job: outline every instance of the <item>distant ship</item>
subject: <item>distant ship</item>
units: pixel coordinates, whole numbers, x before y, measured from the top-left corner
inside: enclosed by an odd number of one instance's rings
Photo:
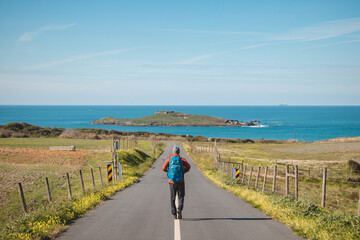
[[[283,103],[279,104],[279,106],[288,106],[288,104],[286,103]]]

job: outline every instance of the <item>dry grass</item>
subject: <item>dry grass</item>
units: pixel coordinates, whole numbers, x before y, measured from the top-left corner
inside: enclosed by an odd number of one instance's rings
[[[48,205],[47,200],[44,178],[48,176],[52,198],[59,202],[68,200],[65,174],[69,172],[73,197],[78,198],[82,196],[79,174],[79,170],[82,170],[86,191],[92,191],[93,189],[90,169],[93,169],[95,179],[96,189],[100,189],[101,183],[98,166],[102,168],[102,180],[106,184],[106,161],[111,160],[111,147],[112,141],[106,140],[67,139],[57,138],[30,138],[12,139],[0,139],[0,228],[2,228],[9,222],[22,216],[23,215],[18,193],[18,183],[21,182],[25,195],[26,203],[30,212]],[[69,146],[76,145],[77,152],[48,150],[50,146]],[[150,141],[138,141],[139,145],[147,152],[152,153],[152,145]]]
[[[8,201],[8,193],[16,189],[18,182],[22,182],[23,187],[27,192],[32,188],[36,181],[49,174],[49,167],[62,167],[67,170],[76,170],[86,165],[86,159],[90,154],[87,152],[76,152],[56,151],[33,149],[5,148],[0,148],[0,181],[1,185],[0,190],[0,201],[2,206],[6,205]],[[63,171],[58,172],[58,170],[50,174],[55,176],[60,173],[63,174]]]
[[[0,148],[0,163],[3,164],[17,166],[33,166],[56,165],[76,167],[85,165],[85,160],[89,153],[87,152],[78,152],[60,151],[46,150],[32,149],[4,148]]]
[[[330,139],[319,141],[317,142],[320,143],[334,143],[338,142],[342,143],[351,142],[360,142],[360,137],[343,137],[339,138],[336,138]]]
[[[321,203],[321,187],[323,167],[328,167],[328,172],[327,201],[326,205],[328,209],[340,213],[348,213],[354,215],[357,213],[357,202],[359,198],[360,183],[360,174],[354,171],[352,171],[350,176],[349,160],[355,160],[360,158],[360,142],[335,142],[333,143],[297,143],[269,144],[217,143],[218,150],[221,154],[222,160],[241,163],[248,165],[247,172],[246,183],[249,175],[249,167],[253,166],[254,170],[252,180],[254,186],[257,166],[262,166],[261,171],[263,174],[264,166],[270,166],[269,171],[266,189],[271,192],[271,186],[273,167],[275,163],[294,165],[298,165],[300,170],[310,170],[310,174],[308,171],[299,171],[300,178],[299,179],[299,197],[313,202],[319,206]],[[284,195],[285,177],[284,179],[285,165],[278,165],[278,172],[276,192]],[[203,150],[196,153],[196,156],[206,159],[213,158],[213,152],[204,151],[204,147],[208,147],[210,143],[193,143],[194,146]],[[292,195],[294,192],[294,179],[290,178],[290,188]],[[230,168],[226,168],[227,173],[230,174]],[[262,177],[260,182],[262,184]]]

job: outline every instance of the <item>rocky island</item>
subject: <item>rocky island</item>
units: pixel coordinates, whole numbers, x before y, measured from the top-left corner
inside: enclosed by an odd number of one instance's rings
[[[235,120],[226,119],[222,118],[203,115],[196,115],[177,112],[171,111],[157,111],[155,114],[145,117],[130,119],[119,119],[112,117],[108,117],[97,120],[90,123],[93,124],[113,125],[132,126],[205,126],[212,127],[216,126],[221,127],[234,127],[255,126],[259,126],[259,121],[255,120],[255,121],[246,122]]]

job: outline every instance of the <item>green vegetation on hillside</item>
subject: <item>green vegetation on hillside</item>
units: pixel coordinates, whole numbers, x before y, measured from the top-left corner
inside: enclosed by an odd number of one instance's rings
[[[231,120],[222,118],[203,115],[196,115],[176,112],[170,111],[159,111],[152,115],[144,117],[132,119],[119,119],[112,117],[108,117],[92,122],[92,124],[104,124],[115,125],[144,126],[248,126],[255,125],[259,122],[254,121],[247,123],[235,120]]]
[[[59,137],[60,138],[83,139],[109,139],[127,137],[145,138],[147,139],[156,137],[167,138],[176,137],[180,137],[173,134],[157,133],[159,134],[139,131],[137,132],[125,132],[121,131],[100,129],[88,128],[71,129],[59,128],[42,127],[28,124],[29,123],[20,123],[14,122],[4,125],[0,125],[0,138],[36,138],[40,137],[51,138]]]
[[[279,140],[267,140],[261,139],[257,140],[253,139],[238,139],[216,138],[209,139],[203,136],[179,135],[164,133],[155,133],[139,131],[137,132],[127,132],[112,130],[108,130],[97,128],[87,128],[71,129],[57,128],[41,127],[24,123],[13,122],[5,125],[0,125],[0,140],[9,139],[13,138],[16,143],[20,144],[23,140],[16,141],[14,138],[21,139],[30,138],[61,138],[65,143],[67,139],[94,139],[96,140],[101,139],[112,140],[113,138],[118,139],[125,139],[129,138],[142,139],[151,139],[177,141],[193,141],[197,142],[212,141],[231,143],[283,143],[287,141]],[[36,142],[38,140],[32,140]]]

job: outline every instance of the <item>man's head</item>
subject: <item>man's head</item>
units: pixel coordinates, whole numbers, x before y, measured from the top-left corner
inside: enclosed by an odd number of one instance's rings
[[[180,149],[176,146],[174,146],[173,151],[174,154],[179,154],[180,153]]]

